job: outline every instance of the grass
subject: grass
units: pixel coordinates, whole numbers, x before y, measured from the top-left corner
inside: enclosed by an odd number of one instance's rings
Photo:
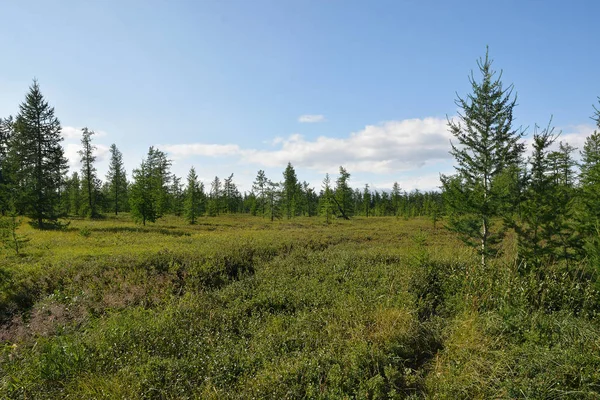
[[[524,275],[511,261],[512,241],[507,239],[505,257],[496,260],[483,272],[475,256],[449,232],[424,219],[358,218],[327,225],[317,218],[301,218],[273,223],[261,218],[237,215],[203,219],[194,227],[173,216],[142,228],[124,215],[95,221],[74,219],[64,231],[37,231],[23,223],[19,232],[30,239],[22,255],[0,255],[0,315],[2,319],[0,358],[0,398],[136,398],[159,399],[182,398],[247,399],[270,398],[352,398],[375,399],[414,398],[598,398],[600,394],[600,334],[597,271],[591,265],[550,266],[541,273]]]

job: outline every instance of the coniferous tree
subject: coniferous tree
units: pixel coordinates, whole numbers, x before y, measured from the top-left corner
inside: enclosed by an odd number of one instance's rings
[[[101,183],[97,177],[96,172],[96,168],[94,165],[97,157],[93,154],[97,147],[92,144],[92,135],[94,135],[94,131],[90,131],[87,127],[82,129],[82,140],[81,138],[82,149],[78,151],[82,168],[81,173],[85,207],[83,212],[89,217],[94,218],[98,216],[97,205],[97,198]]]
[[[230,176],[223,181],[223,200],[225,212],[229,213],[233,213],[237,212],[238,208],[238,204],[240,200],[240,195],[236,185],[233,181],[233,172]]]
[[[169,205],[169,188],[172,178],[170,171],[171,162],[167,157],[166,153],[151,146],[149,149],[146,162],[146,166],[150,175],[150,185],[154,201],[153,208],[157,218],[161,217],[168,211]]]
[[[391,195],[392,207],[394,215],[399,216],[400,210],[401,205],[402,191],[398,183],[399,182],[394,182]]]
[[[259,170],[256,178],[253,184],[253,189],[256,193],[257,206],[260,210],[263,217],[266,215],[267,200],[266,195],[267,190],[268,180],[263,170]]]
[[[580,197],[579,211],[577,215],[578,229],[584,238],[586,255],[595,263],[600,263],[600,110],[595,107],[595,114],[593,118],[596,122],[597,128],[594,133],[587,137],[581,153],[580,184]]]
[[[283,174],[284,178],[282,189],[283,203],[284,208],[286,217],[289,219],[295,216],[297,212],[298,200],[298,181],[295,170],[289,161]]]
[[[0,118],[0,215],[4,215],[9,211],[11,200],[12,202],[11,195],[13,188],[11,177],[11,170],[8,158],[7,159],[10,140],[13,132],[13,121],[12,117],[10,117],[6,119]]]
[[[159,213],[157,209],[158,203],[156,200],[157,193],[156,186],[156,179],[151,168],[148,165],[146,160],[143,160],[139,168],[132,171],[133,182],[130,188],[129,200],[131,213],[132,217],[137,221],[141,221],[145,227],[147,221],[154,222],[159,218]]]
[[[363,198],[364,212],[366,217],[369,217],[371,206],[371,195],[369,187],[368,183],[367,185],[366,183],[364,189],[363,194]]]
[[[180,178],[174,175],[173,174],[171,186],[169,190],[170,200],[170,209],[173,214],[180,217],[185,210],[185,196],[186,196],[184,188]]]
[[[185,217],[190,224],[195,224],[197,219],[201,215],[202,195],[201,185],[198,180],[198,177],[193,166],[191,167],[187,179],[187,186],[185,192]]]
[[[492,226],[492,219],[499,215],[505,200],[499,178],[509,168],[519,164],[525,145],[520,141],[524,133],[513,129],[513,110],[517,101],[512,95],[513,86],[504,89],[500,77],[494,78],[495,73],[491,67],[492,63],[486,51],[485,59],[478,60],[478,66],[482,76],[481,82],[476,82],[472,74],[470,78],[473,93],[464,98],[458,97],[456,103],[461,110],[455,120],[449,120],[448,125],[457,143],[451,142],[451,154],[455,157],[457,174],[453,177],[442,176],[442,182],[450,212],[449,228],[459,233],[466,243],[478,249],[481,259],[481,264],[485,268],[487,256],[496,254],[504,231],[496,229]]]
[[[109,169],[106,178],[110,195],[110,201],[115,215],[118,215],[119,211],[125,211],[128,209],[127,192],[127,179],[123,161],[122,154],[114,142],[110,147],[110,152],[111,156],[109,164]]]
[[[330,225],[334,210],[334,195],[331,187],[331,183],[330,178],[328,172],[323,181],[322,187],[321,204],[320,206],[321,212],[325,217],[326,223]]]
[[[552,231],[550,227],[554,218],[556,218],[552,197],[556,195],[557,184],[552,174],[552,165],[549,155],[549,148],[559,135],[554,135],[554,129],[549,126],[538,134],[537,125],[533,137],[533,153],[530,159],[530,172],[525,176],[526,188],[521,204],[522,218],[514,220],[514,216],[508,216],[508,225],[513,227],[518,237],[518,245],[519,257],[525,270],[532,268],[538,268],[548,262],[554,261],[551,256],[553,251]]]
[[[18,192],[17,207],[34,220],[39,228],[43,228],[45,221],[56,222],[59,214],[59,191],[64,179],[68,167],[62,146],[61,126],[59,121],[54,114],[54,108],[48,104],[41,92],[38,84],[35,79],[24,101],[20,106],[14,125],[14,131],[9,143],[9,151],[7,156],[15,167],[15,184]]]
[[[82,203],[81,182],[78,174],[75,170],[72,175],[68,182],[68,192],[69,206],[68,213],[72,215],[80,215],[80,211],[82,207]]]
[[[221,211],[222,195],[222,187],[221,180],[216,175],[214,179],[211,183],[210,198],[208,207],[208,211],[210,216],[214,216],[219,215]]]
[[[352,190],[349,185],[348,182],[350,175],[342,166],[340,166],[338,179],[336,181],[336,185],[333,200],[337,207],[337,210],[344,219],[348,219],[352,215],[353,207],[353,203],[352,199],[353,195]]]
[[[267,205],[267,210],[269,217],[272,223],[277,217],[277,219],[281,218],[281,212],[282,194],[281,183],[273,182],[269,180],[267,184],[267,191],[266,193],[268,202]]]

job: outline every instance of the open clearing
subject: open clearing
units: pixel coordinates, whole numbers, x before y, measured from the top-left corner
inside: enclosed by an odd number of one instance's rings
[[[426,219],[356,218],[327,225],[319,218],[299,218],[271,223],[264,218],[238,215],[201,219],[193,226],[173,216],[144,227],[132,223],[127,215],[99,220],[74,220],[64,231],[38,231],[23,223],[19,231],[30,239],[23,256],[1,255],[2,348],[0,366],[0,398],[157,398],[291,398],[598,398],[600,391],[600,325],[596,316],[600,305],[596,273],[585,267],[551,267],[536,277],[520,274],[514,264],[514,244],[510,236],[504,244],[504,255],[482,271],[475,254],[448,231]]]

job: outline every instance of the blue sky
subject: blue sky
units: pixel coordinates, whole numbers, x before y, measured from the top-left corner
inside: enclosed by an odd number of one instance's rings
[[[404,189],[432,189],[438,185],[439,172],[452,172],[446,117],[456,114],[455,96],[469,93],[468,76],[488,44],[495,68],[502,71],[505,84],[513,83],[518,96],[517,123],[532,130],[534,123],[545,125],[552,114],[557,128],[563,130],[563,140],[580,147],[586,135],[593,131],[592,107],[600,93],[597,17],[600,11],[599,1],[348,1],[274,0],[170,1],[146,0],[49,1],[9,0],[1,3],[3,19],[0,29],[0,117],[15,114],[34,76],[64,126],[65,147],[75,170],[79,128],[86,126],[98,132],[98,170],[105,174],[108,145],[115,143],[123,151],[128,172],[139,164],[151,144],[162,148],[174,160],[172,171],[183,178],[192,164],[206,184],[216,175],[222,178],[232,173],[241,190],[249,190],[258,169],[264,169],[271,180],[280,180],[287,161],[293,164],[300,180],[306,180],[318,189],[326,171],[335,176],[341,164],[352,174],[352,186],[386,189],[396,180]]]

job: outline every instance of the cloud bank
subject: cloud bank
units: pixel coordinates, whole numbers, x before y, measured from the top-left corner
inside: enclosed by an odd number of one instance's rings
[[[377,125],[369,125],[359,131],[342,138],[322,136],[312,140],[305,139],[302,135],[294,134],[286,138],[279,138],[274,141],[272,149],[263,149],[241,148],[237,145],[229,144],[225,145],[201,143],[164,145],[160,146],[172,156],[179,159],[194,156],[216,157],[221,156],[229,156],[238,157],[240,161],[268,167],[281,167],[290,162],[296,167],[306,168],[323,172],[335,170],[341,165],[355,172],[387,173],[412,170],[434,162],[451,158],[448,152],[450,135],[447,130],[446,119],[436,118],[426,118],[384,122]]]

